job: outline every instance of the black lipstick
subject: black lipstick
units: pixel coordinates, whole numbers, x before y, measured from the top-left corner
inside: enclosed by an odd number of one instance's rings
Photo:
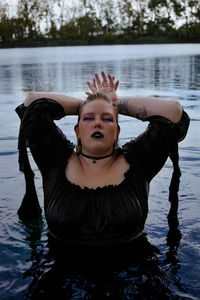
[[[105,136],[100,132],[97,131],[95,132],[90,136],[93,138],[102,138]]]

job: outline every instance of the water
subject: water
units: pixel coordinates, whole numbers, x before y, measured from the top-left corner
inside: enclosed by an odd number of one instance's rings
[[[200,269],[199,265],[200,253],[199,241],[200,215],[200,171],[200,44],[180,45],[140,45],[40,48],[0,50],[0,219],[0,299],[44,299],[45,295],[50,299],[200,299]],[[169,210],[168,189],[172,170],[170,160],[152,182],[149,200],[149,213],[145,229],[148,240],[139,245],[140,251],[121,249],[120,257],[114,250],[107,260],[101,261],[102,253],[79,253],[71,253],[69,248],[57,259],[48,241],[48,231],[44,216],[39,222],[23,223],[18,220],[17,211],[24,193],[24,177],[18,170],[17,140],[19,121],[14,111],[15,107],[23,101],[28,90],[64,92],[73,96],[85,98],[86,80],[91,79],[93,74],[102,70],[114,74],[120,81],[118,96],[156,96],[178,100],[183,106],[190,116],[191,122],[187,137],[180,145],[180,165],[182,173],[179,195],[179,226],[171,239],[166,216]],[[138,135],[145,128],[146,123],[120,116],[121,130],[121,144]],[[70,117],[57,122],[71,140],[75,142],[73,127],[76,117]],[[36,176],[36,183],[41,206],[43,206],[42,199],[41,177],[32,161]],[[98,255],[99,264],[92,269],[92,255]],[[78,261],[84,254],[85,265]]]

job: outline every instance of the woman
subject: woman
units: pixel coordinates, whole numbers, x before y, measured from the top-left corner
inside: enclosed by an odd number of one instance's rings
[[[114,78],[102,72],[102,81],[96,73],[92,83],[87,83],[92,93],[87,92],[88,98],[84,103],[82,100],[63,95],[49,93],[29,93],[24,105],[18,106],[17,111],[22,120],[19,138],[19,155],[20,169],[24,171],[27,183],[26,194],[18,213],[21,219],[36,217],[41,213],[33,184],[33,174],[29,164],[26,149],[28,145],[42,175],[43,181],[45,214],[51,235],[57,239],[71,244],[100,246],[122,244],[135,239],[142,234],[148,210],[148,200],[149,184],[151,180],[161,169],[169,155],[177,152],[177,142],[185,137],[189,123],[189,118],[177,102],[154,98],[133,98],[119,99],[116,92],[119,82],[114,82]],[[118,124],[118,112],[150,123],[146,131],[135,139],[124,145],[121,150],[117,145],[120,128]],[[75,127],[75,131],[77,138],[77,150],[73,151],[73,146],[55,124],[52,119],[59,119],[67,115],[76,115],[79,114],[78,123]],[[175,215],[177,210],[176,203],[170,211],[170,216]],[[175,170],[178,170],[177,162],[174,162]]]

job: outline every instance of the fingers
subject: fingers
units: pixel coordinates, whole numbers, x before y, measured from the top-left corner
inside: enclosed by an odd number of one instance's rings
[[[102,77],[102,81],[100,78],[98,74],[96,73],[95,72],[95,76],[92,81],[92,82],[87,81],[87,84],[92,93],[97,93],[98,91],[103,93],[105,90],[106,88],[106,92],[108,92],[107,89],[112,89],[116,91],[119,85],[119,81],[118,79],[115,83],[115,76],[111,76],[110,74],[106,75],[104,71],[101,72]],[[87,95],[91,94],[90,92],[86,92]]]
[[[94,77],[93,82],[93,86],[97,91],[96,81]]]
[[[114,85],[114,87],[115,91],[116,91],[119,85],[119,81],[118,79]]]
[[[108,86],[107,76],[105,75],[104,71],[101,72],[103,80],[102,85],[104,86]]]
[[[103,79],[101,83],[101,81],[98,74],[96,72],[95,75],[95,79],[93,79],[93,84],[94,86],[94,82],[98,82],[97,83],[98,88],[101,88],[109,85],[114,88],[114,84],[115,76],[111,76],[109,73],[106,77],[106,75],[104,71],[101,72],[102,78]],[[119,81],[116,81],[118,82],[117,85],[118,87]]]
[[[116,91],[119,85],[119,80],[118,80],[114,83],[115,76],[110,76],[112,75],[108,74],[109,82],[110,82],[110,86],[116,90],[114,91]]]
[[[115,91],[116,91],[119,85],[119,80],[117,80],[114,84],[115,76],[110,76],[112,75],[108,74],[109,84],[111,88],[115,89]]]
[[[96,78],[97,86],[99,89],[102,88],[101,80],[100,79],[97,73],[95,73],[95,77],[94,81]]]
[[[109,73],[106,77],[106,75],[104,71],[101,72],[102,78],[102,83],[97,73],[95,73],[95,77],[97,84],[98,88],[100,88],[105,87],[111,85],[109,86],[114,87],[113,81],[114,79],[114,75],[112,78]],[[109,78],[109,83],[108,81]]]
[[[87,80],[87,84],[90,90],[94,93],[96,93],[97,92],[96,83],[95,84],[93,79],[93,84],[92,84],[88,81]]]
[[[115,88],[114,87],[113,77],[109,74],[108,73],[109,84],[111,88]]]

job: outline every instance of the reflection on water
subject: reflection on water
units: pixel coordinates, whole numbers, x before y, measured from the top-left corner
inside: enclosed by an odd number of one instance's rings
[[[70,47],[0,50],[0,186],[1,190],[0,201],[0,300],[17,299],[44,299],[44,295],[56,299],[102,299],[106,298],[117,299],[198,299],[200,295],[199,241],[200,211],[199,197],[200,157],[200,45],[154,45],[124,46]],[[84,250],[61,249],[49,238],[45,219],[24,224],[19,221],[16,213],[24,193],[24,177],[18,172],[17,140],[19,121],[13,109],[22,102],[28,90],[65,92],[73,96],[85,97],[86,81],[102,70],[112,73],[120,80],[119,96],[159,96],[180,101],[191,117],[191,122],[188,136],[180,145],[180,165],[182,174],[179,195],[179,227],[172,223],[169,228],[166,216],[169,210],[168,189],[172,171],[171,163],[167,161],[165,166],[152,182],[149,201],[149,213],[145,230],[147,237],[143,236],[138,245],[122,249],[90,253]],[[119,143],[121,144],[136,136],[145,128],[147,124],[127,117],[120,116],[121,135]],[[73,128],[77,117],[69,117],[57,122],[71,140],[75,142]],[[43,208],[43,200],[41,176],[32,161],[40,203]],[[92,257],[96,261],[97,265],[93,264]]]
[[[39,91],[43,90],[48,91],[64,91],[72,93],[86,89],[85,82],[96,72],[103,70],[114,75],[120,79],[120,90],[128,92],[133,89],[140,90],[147,89],[159,92],[159,90],[169,90],[173,89],[195,91],[200,89],[200,56],[181,56],[179,57],[163,57],[133,59],[129,59],[118,61],[87,62],[60,62],[34,63],[7,65],[0,65],[0,88],[1,92],[15,92],[20,87],[25,91],[35,90]],[[192,95],[192,100],[196,99],[198,95]]]

